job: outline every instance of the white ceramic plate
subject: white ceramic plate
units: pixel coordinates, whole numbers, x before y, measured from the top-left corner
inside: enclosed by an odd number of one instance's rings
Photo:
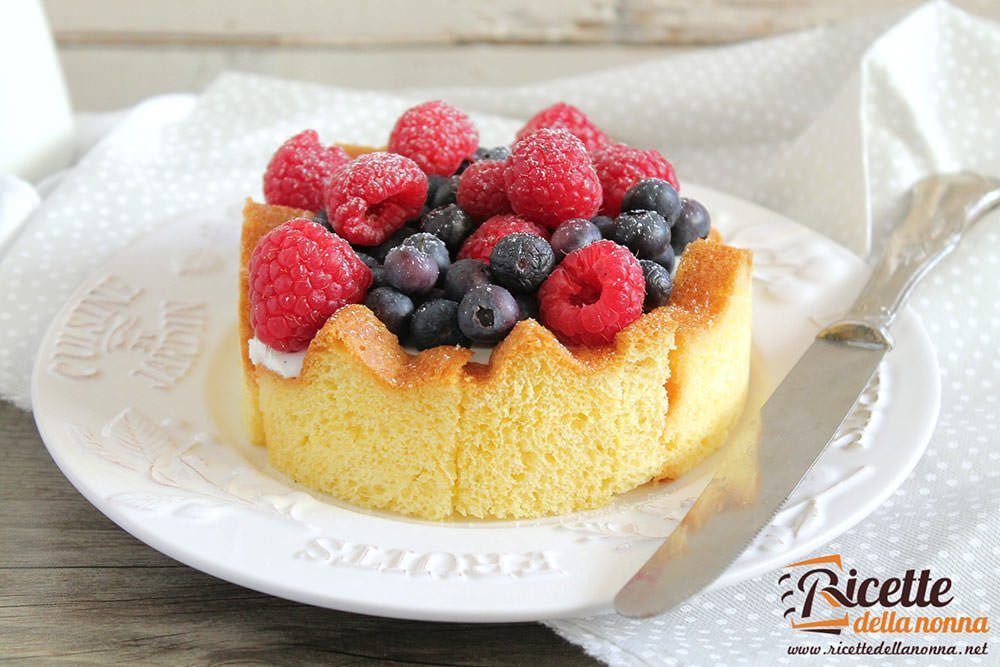
[[[609,610],[613,595],[670,531],[708,479],[712,461],[676,482],[642,487],[600,510],[534,521],[508,522],[427,522],[353,508],[290,483],[267,465],[263,451],[248,444],[241,428],[235,303],[240,204],[173,218],[107,262],[102,271],[85,282],[57,316],[41,344],[33,377],[33,401],[38,427],[57,465],[88,500],[131,534],[181,562],[237,584],[306,603],[383,616],[452,621],[521,621],[575,616]],[[894,328],[897,344],[843,430],[774,522],[715,585],[724,586],[779,566],[827,542],[868,514],[901,483],[923,452],[936,419],[939,402],[938,374],[932,348],[916,316],[904,311]],[[729,242],[755,251],[752,394],[759,400],[775,387],[820,327],[845,308],[866,277],[863,262],[820,235],[764,209],[715,191],[691,186],[686,190],[706,204]]]

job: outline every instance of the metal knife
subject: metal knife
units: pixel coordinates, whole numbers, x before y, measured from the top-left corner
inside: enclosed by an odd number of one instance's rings
[[[840,321],[825,327],[761,409],[757,448],[759,484],[756,498],[705,520],[705,514],[715,511],[708,488],[728,483],[720,474],[714,478],[682,522],[614,598],[615,609],[624,616],[642,618],[657,615],[674,608],[718,578],[771,520],[823,451],[892,346],[890,326],[909,293],[922,277],[955,247],[974,222],[1000,205],[1000,181],[969,172],[931,176],[914,185],[909,213],[892,234],[870,278],[849,312]]]

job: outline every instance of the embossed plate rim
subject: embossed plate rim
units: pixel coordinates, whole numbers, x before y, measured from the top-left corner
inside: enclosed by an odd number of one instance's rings
[[[156,263],[194,272],[169,284],[170,296],[189,290],[199,271],[211,274],[214,259],[202,251],[219,242],[206,219],[234,215],[238,207],[228,204],[217,212],[188,212],[114,255],[64,306],[43,339],[31,384],[40,434],[60,469],[91,503],[138,539],[186,564],[240,585],[306,603],[363,613],[428,620],[499,622],[561,618],[608,611],[614,591],[658,544],[654,536],[669,527],[684,496],[698,490],[688,476],[664,490],[650,492],[653,509],[668,514],[650,517],[638,511],[643,502],[547,521],[497,525],[455,526],[393,519],[314,501],[303,510],[310,522],[280,516],[283,499],[265,498],[278,513],[225,507],[226,523],[199,513],[141,511],[108,500],[132,492],[155,492],[150,472],[111,467],[68,435],[66,424],[78,422],[92,434],[108,428],[127,408],[121,396],[136,389],[126,377],[108,379],[101,392],[73,393],[46,371],[47,355],[70,310],[110,267],[141,264],[139,271],[154,272]],[[855,453],[885,456],[888,444],[871,448],[865,437],[893,442],[891,465],[871,468],[883,476],[878,486],[865,479],[860,492],[847,494],[837,474],[848,472],[845,462],[814,482],[820,496],[827,483],[839,489],[817,509],[809,506],[815,499],[806,492],[803,511],[789,509],[781,528],[749,549],[713,587],[730,584],[778,566],[816,547],[857,523],[894,491],[919,459],[936,421],[940,390],[933,350],[917,318],[908,311],[900,319],[899,347],[888,362],[870,415],[838,446]],[[687,186],[686,191],[707,202],[728,236],[759,251],[754,293],[779,301],[802,284],[823,286],[840,261],[851,280],[837,284],[859,287],[863,264],[833,242],[771,211],[707,188]],[[201,351],[181,389],[161,401],[165,410],[178,409],[195,424],[212,422],[201,398],[223,326],[209,319]],[[182,266],[170,257],[140,262],[133,255],[167,229],[177,229],[198,224],[190,239],[176,233],[170,243],[193,247],[192,264]],[[369,556],[309,560],[311,545],[333,521],[352,547],[380,550]],[[796,297],[780,306],[758,300],[758,312],[782,313],[788,307],[802,323],[795,345],[808,340],[821,319],[837,313],[803,311]],[[230,283],[203,283],[227,290],[215,305],[229,314],[235,296]],[[187,443],[180,450],[197,468],[200,454]],[[259,496],[275,482],[250,477]],[[903,429],[898,413],[906,408],[923,417],[906,421]],[[399,574],[385,558],[405,550],[397,565],[408,574]],[[138,345],[149,345],[148,332],[135,325]],[[151,429],[160,428],[157,410],[141,405],[153,418]],[[201,443],[209,459],[223,451]],[[450,545],[450,552],[428,551],[442,544]],[[755,320],[755,337],[766,337]],[[300,490],[282,487],[288,498]],[[800,260],[789,270],[788,258]],[[219,239],[234,231],[226,226]]]

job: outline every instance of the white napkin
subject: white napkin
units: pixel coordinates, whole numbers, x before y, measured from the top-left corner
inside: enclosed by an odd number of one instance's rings
[[[157,221],[182,210],[259,193],[261,168],[278,142],[304,127],[315,127],[325,139],[381,144],[396,115],[413,100],[439,95],[477,114],[484,144],[507,142],[520,122],[485,113],[521,118],[560,98],[578,104],[615,137],[637,145],[659,147],[678,168],[680,178],[730,191],[785,213],[863,254],[897,221],[910,184],[925,173],[963,168],[1000,176],[997,110],[1000,106],[1000,29],[937,2],[923,7],[889,29],[885,19],[816,30],[740,45],[686,53],[636,66],[521,87],[408,91],[410,99],[232,74],[217,80],[182,121],[141,131],[118,130],[91,152],[39,209],[0,266],[0,394],[29,408],[28,381],[35,345],[58,306],[77,283],[115,249]],[[943,404],[939,427],[925,458],[905,485],[871,517],[827,547],[879,577],[927,566],[954,579],[956,599],[948,613],[979,615],[1000,609],[998,443],[997,400],[1000,371],[996,341],[1000,339],[1000,235],[995,215],[981,222],[968,240],[916,293],[913,300],[937,347],[943,378]],[[555,630],[599,658],[615,665],[796,664],[786,652],[788,643],[810,643],[790,634],[781,613],[772,576],[699,596],[675,612],[643,623],[610,616],[549,623]],[[916,642],[984,641],[985,637],[921,637]],[[863,664],[890,664],[894,659],[866,656]]]

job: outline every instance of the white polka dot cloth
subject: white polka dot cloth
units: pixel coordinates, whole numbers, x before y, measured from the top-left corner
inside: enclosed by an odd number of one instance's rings
[[[325,139],[382,144],[395,117],[414,100],[438,95],[476,113],[484,144],[506,143],[524,118],[551,101],[566,100],[583,108],[614,137],[636,145],[660,148],[677,167],[681,178],[726,190],[782,212],[862,254],[879,248],[887,230],[899,219],[909,186],[922,174],[967,168],[1000,177],[1000,28],[942,4],[930,4],[892,25],[875,21],[815,30],[741,45],[690,52],[623,69],[521,87],[413,91],[405,98],[231,74],[219,79],[184,118],[151,127],[138,112],[87,155],[43,205],[0,263],[0,395],[28,409],[28,381],[36,343],[65,296],[110,253],[160,220],[187,209],[259,194],[261,170],[276,144],[304,127],[315,127]],[[948,613],[1000,617],[1000,405],[1000,216],[982,220],[963,246],[921,286],[912,301],[935,342],[944,384],[940,421],[926,455],[906,483],[868,519],[817,553],[837,552],[876,577],[896,576],[908,568],[930,568],[953,578],[955,599]],[[613,665],[928,664],[1000,664],[1000,647],[991,644],[991,656],[804,657],[787,655],[789,643],[835,643],[819,634],[805,642],[791,634],[781,614],[773,573],[737,586],[698,596],[673,613],[641,622],[610,616],[553,622],[551,628]],[[919,635],[913,642],[985,641],[986,637]]]

